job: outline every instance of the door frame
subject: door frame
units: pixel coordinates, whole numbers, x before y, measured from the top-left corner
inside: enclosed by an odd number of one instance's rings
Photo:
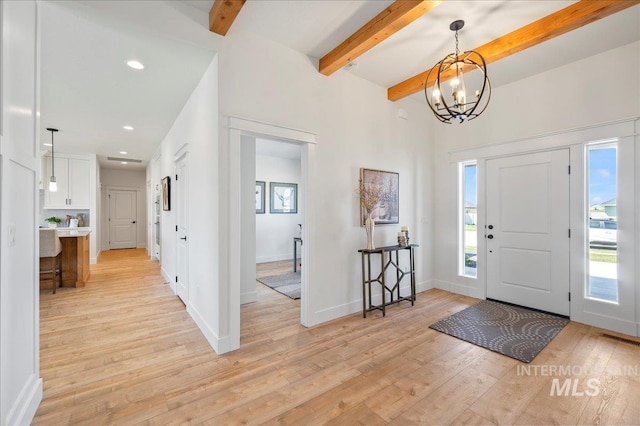
[[[187,307],[189,299],[189,272],[190,268],[189,263],[189,217],[190,213],[189,208],[189,194],[190,190],[189,185],[188,171],[189,157],[189,148],[186,142],[176,153],[174,157],[174,177],[178,176],[178,166],[181,162],[185,162],[187,167],[187,174],[186,185],[182,195],[176,195],[179,193],[178,182],[176,181],[171,185],[170,192],[171,190],[170,198],[175,209],[176,239],[176,282],[174,288],[174,292],[183,302]],[[186,296],[184,300],[180,295],[177,281],[180,269],[179,264],[180,255],[179,250],[180,241],[179,243],[178,221],[181,214],[180,209],[180,204],[178,201],[178,196],[186,196],[186,210],[183,214],[186,222],[185,230],[186,243],[185,241],[187,251],[186,258],[187,263],[184,268],[186,276],[179,278],[186,288]]]
[[[260,137],[273,140],[300,144],[302,157],[301,166],[301,185],[304,190],[298,201],[302,211],[301,220],[303,224],[302,237],[305,242],[302,246],[302,255],[306,266],[302,271],[301,280],[300,323],[305,326],[310,325],[309,298],[309,272],[314,267],[312,254],[314,245],[311,236],[313,213],[309,208],[309,177],[312,171],[316,135],[312,133],[244,118],[227,116],[227,128],[229,132],[229,161],[228,165],[229,177],[229,191],[228,228],[222,236],[224,246],[228,247],[228,255],[226,264],[228,280],[221,280],[221,286],[226,282],[228,286],[226,293],[226,302],[221,300],[221,308],[226,304],[227,310],[221,310],[221,333],[218,350],[219,354],[238,349],[240,345],[240,307],[241,301],[240,292],[242,271],[249,268],[255,272],[255,259],[243,258],[243,252],[247,250],[255,252],[255,224],[252,235],[245,235],[246,238],[236,238],[237,234],[231,230],[242,230],[242,212],[250,207],[255,214],[255,202],[248,206],[243,205],[241,194],[241,178],[243,166],[241,151],[243,140],[254,140]],[[255,166],[253,172],[255,181]]]
[[[570,180],[570,224],[572,231],[570,246],[570,286],[571,290],[570,315],[571,320],[635,336],[640,336],[640,289],[636,285],[633,289],[635,293],[629,300],[634,306],[630,308],[635,316],[635,321],[602,312],[594,312],[590,303],[585,304],[584,285],[586,274],[586,253],[584,246],[585,233],[584,196],[584,148],[589,144],[615,139],[635,146],[635,161],[640,163],[640,140],[637,135],[636,124],[637,117],[633,117],[570,129],[564,129],[557,131],[448,152],[453,182],[457,183],[458,163],[466,161],[476,160],[478,167],[478,228],[484,230],[486,213],[484,203],[486,197],[484,189],[486,185],[485,161],[491,159],[565,148],[570,150],[571,175]],[[478,272],[478,281],[471,283],[472,279],[459,276],[456,263],[455,277],[447,288],[454,292],[480,298],[486,298],[486,282],[480,282],[481,273],[484,280],[486,273],[485,265],[486,241],[483,237],[483,242],[478,244],[479,259]],[[629,177],[631,183],[635,184],[633,191],[635,206],[629,205],[629,209],[635,208],[634,234],[627,242],[630,252],[627,257],[635,260],[635,264],[629,264],[625,273],[629,277],[629,281],[636,282],[640,274],[640,251],[634,247],[640,247],[640,235],[635,230],[640,227],[640,218],[637,214],[640,210],[640,173],[636,173],[635,180]],[[451,185],[452,190],[457,190],[458,186]],[[459,248],[456,243],[455,257]],[[633,159],[625,157],[629,162]]]

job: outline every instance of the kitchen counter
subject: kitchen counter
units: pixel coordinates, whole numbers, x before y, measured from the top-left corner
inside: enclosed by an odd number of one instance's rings
[[[89,259],[89,238],[91,231],[87,229],[77,228],[58,229],[58,235],[62,244],[62,287],[84,287],[90,276]]]
[[[87,228],[88,229],[84,229],[62,228],[63,229],[58,228],[58,235],[60,238],[77,237],[83,237],[87,236],[92,232]]]

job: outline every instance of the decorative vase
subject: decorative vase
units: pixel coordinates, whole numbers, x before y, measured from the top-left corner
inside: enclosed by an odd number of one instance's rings
[[[367,217],[365,221],[365,226],[367,237],[367,250],[371,250],[375,249],[374,240],[373,242],[374,236],[375,222],[372,217],[372,213],[368,213]]]
[[[51,228],[57,228],[57,223],[53,222],[48,222],[48,227]]]

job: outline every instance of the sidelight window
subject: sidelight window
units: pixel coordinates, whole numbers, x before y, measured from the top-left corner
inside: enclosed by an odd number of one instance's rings
[[[589,146],[587,150],[588,208],[587,228],[588,242],[588,266],[587,297],[613,302],[618,302],[618,241],[617,228],[618,170],[618,150],[616,142]]]
[[[460,275],[475,278],[477,277],[477,166],[475,161],[460,163],[459,214],[460,243],[459,270]]]

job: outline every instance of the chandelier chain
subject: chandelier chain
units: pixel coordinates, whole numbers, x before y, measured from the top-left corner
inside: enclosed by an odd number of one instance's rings
[[[458,32],[456,29],[455,34],[455,47],[456,59],[459,55],[458,38]]]

